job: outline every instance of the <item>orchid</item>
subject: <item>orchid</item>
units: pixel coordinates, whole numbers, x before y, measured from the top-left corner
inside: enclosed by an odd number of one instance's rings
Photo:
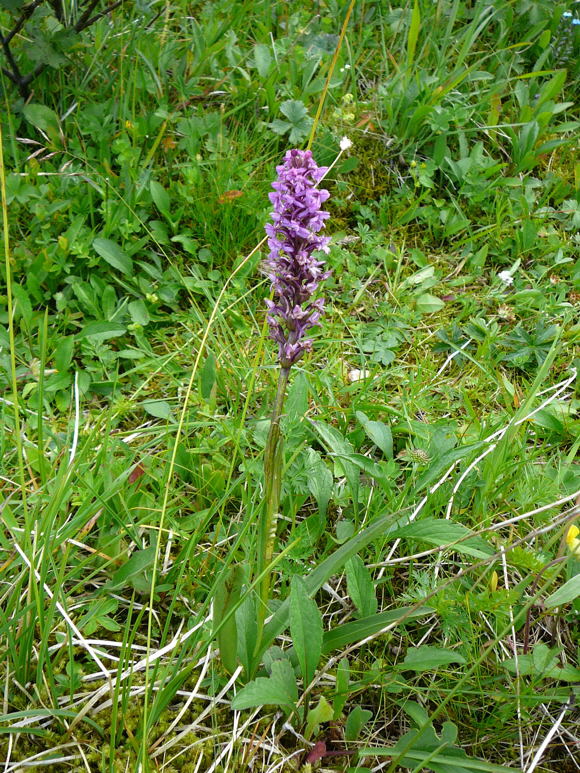
[[[272,284],[275,300],[266,300],[271,337],[278,343],[279,360],[282,368],[290,368],[312,345],[312,340],[304,337],[309,329],[318,324],[324,309],[324,298],[312,299],[321,281],[329,276],[330,272],[324,270],[324,262],[316,254],[328,252],[329,238],[318,235],[330,214],[320,208],[329,196],[328,190],[316,188],[328,169],[316,165],[311,152],[294,149],[286,153],[283,164],[277,167],[277,179],[272,185],[274,192],[268,194],[274,209],[271,215],[272,222],[265,226],[270,252],[264,269]]]

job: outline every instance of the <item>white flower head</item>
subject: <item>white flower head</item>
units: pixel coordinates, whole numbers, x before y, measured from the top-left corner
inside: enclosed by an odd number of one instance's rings
[[[500,279],[502,283],[508,286],[512,285],[514,280],[509,270],[504,270],[498,274],[498,278]]]
[[[345,151],[349,149],[352,145],[353,144],[351,140],[347,137],[345,136],[341,139],[340,144],[340,150],[344,152]]]

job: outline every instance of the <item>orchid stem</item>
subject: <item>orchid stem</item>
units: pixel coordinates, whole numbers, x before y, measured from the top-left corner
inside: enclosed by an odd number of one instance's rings
[[[265,504],[260,526],[258,564],[257,571],[257,576],[261,578],[259,585],[259,602],[257,618],[258,624],[256,650],[260,647],[265,619],[267,615],[271,581],[271,575],[270,566],[273,558],[276,545],[276,531],[281,489],[283,452],[283,441],[280,431],[280,424],[289,376],[290,368],[282,366],[279,372],[277,390],[264,456]]]

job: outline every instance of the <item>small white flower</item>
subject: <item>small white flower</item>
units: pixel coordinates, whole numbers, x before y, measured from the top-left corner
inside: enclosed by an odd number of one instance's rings
[[[507,286],[509,286],[513,284],[513,278],[510,272],[511,271],[504,270],[498,274],[498,278]]]
[[[365,369],[361,370],[362,369],[354,369],[349,371],[347,375],[347,379],[350,383],[354,383],[365,379],[370,376],[370,371]]]
[[[341,140],[340,143],[340,147],[341,151],[345,151],[351,147],[352,146],[352,142],[348,137],[344,136]]]

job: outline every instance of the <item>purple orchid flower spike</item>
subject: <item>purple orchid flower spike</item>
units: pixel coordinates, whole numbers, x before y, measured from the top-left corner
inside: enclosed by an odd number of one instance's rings
[[[272,283],[275,301],[266,300],[271,337],[278,343],[280,365],[288,370],[304,353],[312,349],[312,340],[304,338],[306,331],[318,324],[324,309],[324,298],[311,300],[321,281],[330,276],[330,272],[324,270],[324,261],[316,257],[315,253],[328,253],[329,238],[318,235],[330,214],[320,208],[329,197],[329,191],[316,187],[327,171],[326,167],[317,167],[310,151],[294,149],[286,153],[283,164],[277,167],[278,178],[273,184],[274,192],[268,194],[274,208],[271,222],[265,226],[270,253],[265,265],[265,271]]]

